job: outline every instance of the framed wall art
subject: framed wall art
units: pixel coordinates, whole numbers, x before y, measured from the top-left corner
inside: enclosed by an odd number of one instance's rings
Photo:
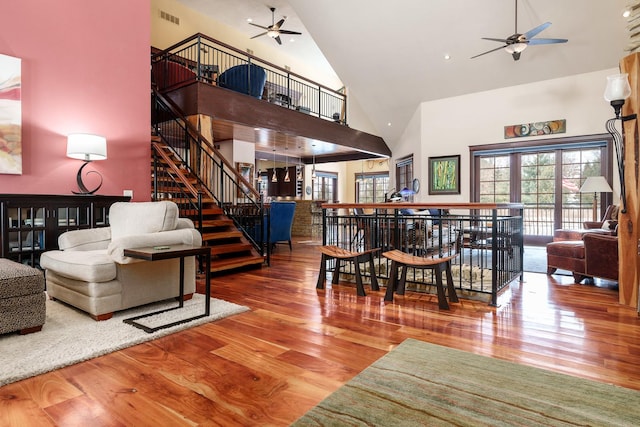
[[[22,174],[21,107],[21,59],[1,54],[0,55],[0,174]]]
[[[428,161],[429,185],[429,195],[436,195],[460,194],[460,155],[455,155],[451,156],[429,157]]]

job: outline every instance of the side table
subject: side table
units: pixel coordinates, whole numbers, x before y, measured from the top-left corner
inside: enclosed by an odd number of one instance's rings
[[[149,313],[122,320],[126,323],[141,329],[148,333],[181,324],[204,317],[209,316],[210,312],[210,271],[211,261],[210,248],[206,246],[178,245],[163,246],[128,249],[124,249],[124,256],[149,261],[155,261],[179,258],[180,262],[179,291],[179,302],[178,306]],[[161,313],[179,309],[184,306],[184,258],[191,256],[205,256],[205,313],[199,315],[152,328],[138,323],[137,320]]]

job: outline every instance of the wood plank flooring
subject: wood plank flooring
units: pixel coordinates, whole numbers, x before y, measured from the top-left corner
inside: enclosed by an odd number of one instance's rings
[[[463,299],[448,311],[438,309],[436,295],[409,293],[391,303],[383,302],[384,288],[374,293],[365,285],[368,297],[357,297],[355,286],[347,284],[315,290],[320,254],[315,245],[296,241],[292,254],[284,245],[275,251],[270,267],[213,278],[213,296],[251,307],[251,311],[0,388],[0,426],[181,426],[288,425],[359,372],[408,337],[515,362],[640,390],[640,321],[635,310],[617,304],[617,291],[604,281],[593,285],[573,285],[571,277],[526,273],[524,283],[515,282],[500,298],[498,307]]]

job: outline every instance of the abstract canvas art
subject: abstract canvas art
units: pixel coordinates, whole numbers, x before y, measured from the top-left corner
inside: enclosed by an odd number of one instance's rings
[[[22,150],[21,127],[21,59],[5,55],[0,54],[0,173],[7,174],[22,174]]]
[[[529,123],[505,126],[504,129],[504,139],[552,134],[562,133],[566,133],[566,119],[557,120],[542,122]]]

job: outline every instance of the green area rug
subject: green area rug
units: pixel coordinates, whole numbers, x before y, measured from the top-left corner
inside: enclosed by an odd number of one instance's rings
[[[422,426],[456,425],[461,426],[586,426],[640,426],[640,392],[611,385],[569,376],[409,339],[359,374],[296,421],[293,426]]]
[[[211,297],[210,315],[187,323],[149,333],[123,322],[123,319],[163,309],[177,306],[177,300],[169,300],[115,313],[112,319],[97,322],[87,314],[72,307],[56,301],[46,300],[46,318],[42,331],[26,335],[10,334],[0,335],[0,386],[86,360],[199,325],[248,310],[246,307]],[[146,325],[151,327],[191,317],[205,312],[205,295],[194,294],[193,298],[185,302],[183,309],[167,312],[144,321]]]

